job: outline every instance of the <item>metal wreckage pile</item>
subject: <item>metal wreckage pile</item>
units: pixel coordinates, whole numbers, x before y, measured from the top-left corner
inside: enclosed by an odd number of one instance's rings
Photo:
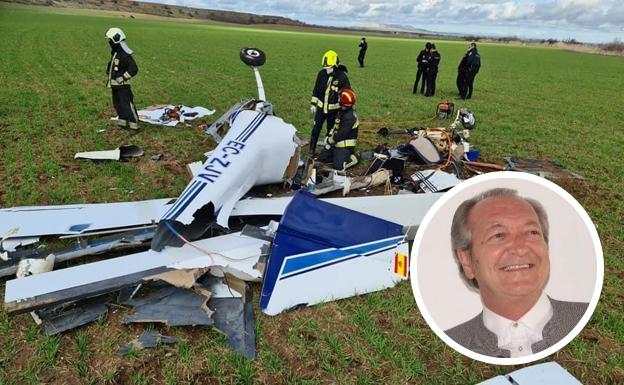
[[[239,102],[205,130],[219,142],[203,164],[188,165],[194,176],[179,198],[129,202],[36,207],[19,207],[0,209],[1,255],[0,276],[17,275],[17,279],[7,280],[4,307],[10,315],[29,312],[48,334],[57,334],[93,321],[105,314],[111,301],[134,309],[123,323],[163,323],[170,326],[210,325],[227,335],[229,346],[251,360],[255,357],[254,316],[249,282],[261,282],[260,309],[271,316],[283,311],[392,287],[408,276],[408,245],[423,217],[441,193],[462,180],[457,164],[481,166],[465,160],[470,155],[469,131],[474,125],[474,115],[461,109],[448,129],[425,129],[409,132],[410,143],[376,154],[364,176],[351,177],[341,171],[321,169],[310,160],[302,161],[295,127],[273,114],[271,104],[267,102],[257,66],[264,64],[264,52],[247,47],[241,51],[241,59],[253,69],[258,87],[258,99]],[[318,199],[317,195],[341,189],[345,195],[352,190],[391,183],[398,183],[406,194]],[[297,192],[274,198],[245,198],[254,186],[286,182]],[[131,349],[176,341],[151,330],[119,350],[121,355]],[[76,245],[53,250],[32,246],[42,238],[76,239]],[[98,261],[54,270],[60,263],[90,255],[109,257]],[[406,163],[416,161],[428,168],[414,173],[406,181],[400,178]],[[453,163],[456,173],[447,173],[442,170]],[[395,134],[401,130],[387,130],[379,134]],[[415,194],[407,190],[422,190],[427,194]]]

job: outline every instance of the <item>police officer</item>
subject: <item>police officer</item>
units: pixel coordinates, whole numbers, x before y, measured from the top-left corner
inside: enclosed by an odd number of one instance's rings
[[[438,71],[438,67],[441,59],[441,57],[436,48],[435,44],[431,44],[430,50],[427,61],[427,67],[425,76],[426,80],[426,87],[425,96],[429,97],[435,95],[436,81]]]
[[[325,150],[319,154],[318,161],[325,163],[332,163],[332,168],[340,170],[344,170],[358,164],[358,159],[355,153],[355,149],[357,142],[359,121],[353,109],[356,99],[355,93],[349,88],[345,88],[340,94],[339,98],[340,110],[337,115],[335,120],[335,124],[333,128],[325,139]]]
[[[360,65],[360,67],[364,67],[364,61],[368,45],[367,44],[365,37],[362,37],[362,38],[359,44],[359,50],[358,61]]]
[[[474,79],[480,68],[481,61],[480,60],[480,55],[477,50],[476,43],[471,42],[466,53],[460,62],[458,69],[457,85],[460,96],[463,99],[471,99],[472,94]]]
[[[426,81],[425,80],[425,73],[427,65],[427,60],[431,46],[431,42],[427,42],[424,49],[420,51],[416,59],[417,63],[417,68],[416,79],[414,83],[413,90],[413,94],[416,94],[418,88],[418,84],[422,77],[421,89],[420,87],[420,93],[423,95]]]
[[[468,50],[466,54],[466,68],[464,94],[461,96],[466,99],[470,99],[472,95],[474,79],[479,71],[481,63],[481,58],[478,52],[476,44],[477,43],[471,42]]]
[[[314,115],[314,126],[311,134],[309,155],[314,156],[316,153],[316,147],[324,121],[327,121],[327,132],[329,133],[333,127],[339,107],[339,96],[341,91],[345,88],[350,88],[350,83],[346,74],[348,69],[343,65],[340,65],[337,53],[331,49],[323,55],[322,64],[323,69],[318,73],[312,94],[310,110]]]
[[[138,129],[138,115],[133,102],[133,95],[130,85],[130,79],[137,75],[138,71],[137,65],[132,56],[133,52],[126,43],[126,37],[123,31],[118,28],[110,28],[105,35],[111,48],[111,57],[108,63],[106,72],[108,77],[107,85],[112,91],[112,99],[114,107],[118,115],[118,119],[117,124],[134,130]]]

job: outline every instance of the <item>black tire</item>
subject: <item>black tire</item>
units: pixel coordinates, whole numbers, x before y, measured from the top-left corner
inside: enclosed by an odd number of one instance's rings
[[[261,50],[256,48],[242,48],[240,52],[240,59],[246,64],[252,66],[257,66],[255,67],[262,66],[266,61],[266,57],[265,53]]]

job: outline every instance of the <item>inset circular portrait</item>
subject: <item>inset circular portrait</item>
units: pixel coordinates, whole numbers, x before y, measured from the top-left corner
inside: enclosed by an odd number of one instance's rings
[[[534,175],[517,172],[495,172],[472,178],[459,184],[437,200],[424,218],[415,238],[410,267],[412,288],[419,308],[429,326],[445,343],[466,356],[486,363],[509,365],[523,364],[543,358],[559,350],[573,339],[588,322],[597,304],[602,287],[604,271],[602,250],[596,229],[585,210],[570,194],[552,182]]]

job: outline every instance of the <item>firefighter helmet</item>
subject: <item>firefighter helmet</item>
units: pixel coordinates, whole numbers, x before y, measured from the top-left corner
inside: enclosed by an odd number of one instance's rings
[[[329,68],[337,66],[339,64],[339,60],[338,55],[335,51],[331,50],[329,50],[323,55],[322,62],[322,67],[325,68]]]
[[[126,39],[126,37],[123,31],[119,28],[114,27],[109,29],[108,30],[105,35],[106,38],[110,39],[113,43],[118,44]]]
[[[350,107],[354,105],[356,101],[356,96],[353,90],[349,88],[344,88],[340,94],[339,101],[339,102],[341,106]]]

